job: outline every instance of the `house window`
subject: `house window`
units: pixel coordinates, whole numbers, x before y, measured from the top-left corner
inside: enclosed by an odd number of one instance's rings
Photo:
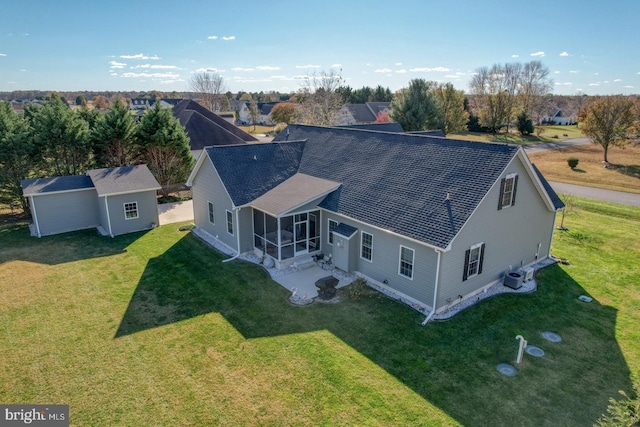
[[[215,224],[214,206],[212,202],[208,202],[208,215],[209,221],[211,224]]]
[[[137,202],[126,202],[128,203],[124,203],[124,212],[125,218],[126,220],[138,218],[139,214],[138,213],[138,209]]]
[[[370,233],[362,232],[361,235],[361,258],[370,261],[372,260],[373,236]]]
[[[331,219],[329,219],[328,222],[328,243],[332,245],[333,243],[333,234],[332,232],[334,231],[338,224],[338,222]]]
[[[408,278],[412,279],[413,275],[414,257],[414,250],[400,245],[399,274]]]
[[[233,223],[233,213],[229,211],[226,211],[227,230],[229,234],[233,235],[234,234]]]
[[[468,279],[474,277],[482,272],[485,244],[483,243],[477,243],[469,248],[465,253],[465,263],[463,275],[463,281]]]
[[[502,179],[501,183],[500,198],[499,203],[498,210],[508,207],[513,206],[516,200],[516,194],[518,178],[517,174],[513,173],[508,175]]]

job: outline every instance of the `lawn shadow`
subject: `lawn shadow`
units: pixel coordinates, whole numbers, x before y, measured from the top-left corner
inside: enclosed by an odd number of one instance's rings
[[[640,179],[640,165],[633,165],[613,164],[609,163],[609,168],[613,169],[622,174],[632,177]]]
[[[618,390],[631,391],[630,372],[615,338],[617,310],[594,301],[587,305],[576,298],[588,293],[559,266],[551,266],[539,272],[539,290],[529,295],[501,295],[483,302],[448,321],[420,325],[424,316],[371,290],[358,298],[352,298],[343,290],[339,304],[315,304],[305,307],[292,306],[287,300],[289,292],[271,280],[261,267],[241,261],[221,263],[225,256],[213,250],[192,235],[187,235],[163,254],[149,261],[125,312],[114,338],[178,322],[209,313],[220,313],[246,340],[326,330],[378,365],[415,392],[464,425],[592,425],[606,409],[610,397],[618,396]],[[517,346],[516,335],[522,335],[532,344],[545,349],[547,356],[537,359],[527,355],[516,377],[505,377],[496,371],[498,363],[514,363]],[[553,331],[564,339],[561,343],[549,343],[540,336],[543,331]],[[512,406],[522,408],[515,420],[513,410],[502,410],[506,400]],[[548,406],[547,410],[526,411],[531,405]]]
[[[586,173],[586,171],[582,169],[578,168],[572,168],[572,171],[578,173]]]
[[[30,236],[28,224],[12,225],[0,226],[0,239],[3,243],[0,249],[0,264],[16,260],[31,262],[42,264],[53,265],[93,258],[105,257],[126,252],[126,247],[136,240],[144,235],[147,231],[132,233],[114,238],[102,236],[94,229],[90,229],[37,238]]]

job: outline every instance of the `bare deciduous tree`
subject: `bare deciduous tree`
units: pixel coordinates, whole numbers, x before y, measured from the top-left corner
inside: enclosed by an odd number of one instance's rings
[[[301,119],[303,123],[322,126],[329,126],[339,124],[339,113],[344,104],[344,100],[338,89],[341,85],[343,80],[340,74],[332,70],[329,72],[323,71],[320,73],[315,73],[306,77],[302,86],[298,93],[297,99],[301,101]]]
[[[194,74],[189,81],[189,86],[192,91],[199,94],[202,98],[205,107],[212,111],[216,112],[220,111],[220,96],[224,91],[224,78],[218,74],[203,72],[202,73]]]

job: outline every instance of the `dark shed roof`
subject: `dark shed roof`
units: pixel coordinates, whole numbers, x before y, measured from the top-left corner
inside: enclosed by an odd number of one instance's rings
[[[136,166],[123,167],[104,169],[97,169],[88,171],[87,175],[91,178],[99,196],[128,193],[149,190],[157,190],[161,188],[159,184],[149,170],[146,165],[138,165]]]
[[[89,177],[85,175],[75,175],[73,176],[66,176],[47,178],[26,179],[21,181],[21,186],[25,197],[31,195],[80,190],[94,188],[93,183]]]

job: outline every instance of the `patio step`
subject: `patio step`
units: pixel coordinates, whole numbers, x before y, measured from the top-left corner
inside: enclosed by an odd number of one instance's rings
[[[300,271],[314,266],[316,264],[315,263],[311,257],[306,257],[308,258],[303,258],[300,260],[296,260],[296,269]]]

